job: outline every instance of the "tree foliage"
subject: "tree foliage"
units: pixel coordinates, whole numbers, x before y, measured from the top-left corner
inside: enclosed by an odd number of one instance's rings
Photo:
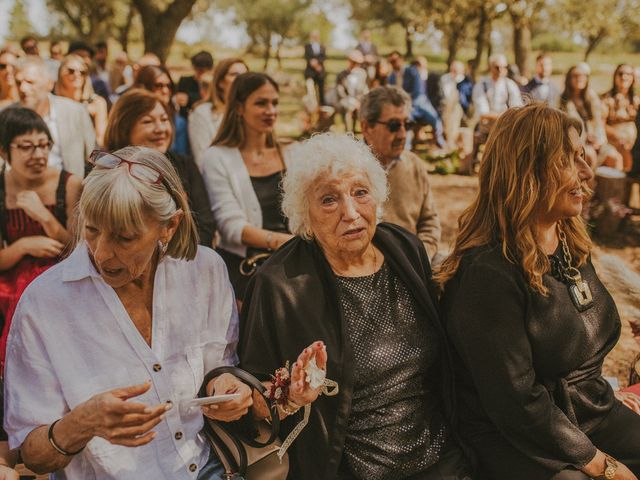
[[[300,27],[302,15],[307,11],[311,4],[311,0],[233,0],[226,5],[235,11],[237,21],[245,25],[249,37],[263,48],[266,69],[271,53],[271,47],[275,46],[276,56],[279,60],[279,48],[284,40],[296,34],[296,26]]]
[[[29,19],[23,0],[15,0],[15,2],[10,16],[9,25],[9,35],[15,40],[19,40],[25,36],[33,33],[33,27]]]

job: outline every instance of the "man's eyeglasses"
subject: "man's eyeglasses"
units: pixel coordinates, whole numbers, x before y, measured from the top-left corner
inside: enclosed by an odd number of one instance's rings
[[[33,155],[38,148],[42,150],[45,154],[49,153],[52,147],[53,143],[49,141],[48,142],[38,143],[40,144],[26,143],[17,144],[13,143],[9,145],[14,148],[15,148],[21,152],[26,155]]]
[[[390,133],[395,133],[399,131],[402,126],[406,130],[410,130],[414,126],[414,122],[407,120],[400,120],[394,119],[386,122],[378,121],[374,123],[385,125],[387,129]]]
[[[114,154],[107,152],[96,150],[91,153],[88,161],[95,166],[112,169],[116,168],[123,163],[127,165],[130,175],[135,178],[143,182],[154,185],[163,184],[163,177],[161,173],[155,169],[147,165],[124,159]]]

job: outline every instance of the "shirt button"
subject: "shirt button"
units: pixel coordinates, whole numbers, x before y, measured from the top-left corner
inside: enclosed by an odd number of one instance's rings
[[[197,469],[198,468],[196,464],[194,463],[193,463],[188,466],[190,467],[188,467],[191,472],[195,472]]]
[[[162,367],[160,364],[155,364],[153,365],[153,369],[156,373],[157,372],[161,371]]]
[[[180,432],[176,432],[174,436],[176,440],[181,440],[183,436],[183,433],[179,431]]]

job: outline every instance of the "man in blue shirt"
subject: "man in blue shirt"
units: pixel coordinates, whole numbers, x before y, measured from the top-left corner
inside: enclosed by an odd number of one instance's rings
[[[412,100],[412,109],[410,117],[410,121],[423,123],[432,126],[437,144],[441,148],[446,148],[446,143],[443,132],[443,125],[439,115],[433,106],[426,92],[426,77],[422,78],[418,63],[414,62],[408,66],[404,66],[404,60],[401,54],[397,51],[393,51],[388,58],[393,70],[388,79],[390,85],[401,86],[410,96]]]

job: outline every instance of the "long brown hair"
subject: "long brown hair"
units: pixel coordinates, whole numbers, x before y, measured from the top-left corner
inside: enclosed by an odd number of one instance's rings
[[[455,275],[464,254],[470,249],[489,244],[499,244],[505,259],[520,266],[533,289],[544,295],[548,293],[541,277],[550,270],[550,262],[536,240],[535,229],[539,216],[550,211],[562,186],[562,171],[568,167],[576,168],[573,163],[574,154],[568,132],[572,128],[581,133],[581,123],[564,113],[545,104],[536,102],[522,107],[509,109],[498,119],[488,139],[479,174],[479,191],[471,206],[464,211],[459,220],[459,231],[453,251],[441,266],[435,278],[441,287]],[[561,227],[566,235],[568,245],[578,266],[584,264],[591,248],[591,242],[587,234],[584,221],[581,217],[572,217],[561,222]]]
[[[238,76],[233,83],[227,101],[227,105],[223,119],[217,134],[211,145],[218,145],[232,147],[241,147],[245,142],[244,122],[241,116],[238,112],[238,108],[243,105],[251,94],[266,84],[270,84],[279,92],[278,84],[268,74],[253,72],[247,72]],[[267,147],[271,148],[275,147],[279,149],[279,144],[273,132],[267,136]]]
[[[629,64],[624,63],[618,65],[615,70],[613,74],[613,81],[611,91],[610,89],[609,93],[613,98],[618,92],[616,85],[616,78],[622,68],[629,68],[633,71],[633,67]],[[634,96],[635,76],[632,74],[633,79],[631,84],[627,93],[627,98],[631,105],[634,105]]]
[[[579,114],[584,121],[592,120],[594,117],[593,107],[588,94],[589,90],[589,75],[587,75],[587,82],[585,87],[582,91],[578,92],[579,97],[582,101],[584,108],[581,106],[576,104],[576,108]],[[566,111],[568,102],[573,100],[575,92],[572,83],[572,78],[575,71],[578,70],[578,66],[572,66],[568,71],[565,77],[565,87],[560,99],[560,108],[564,111]]]
[[[244,60],[238,57],[224,58],[215,66],[213,73],[213,78],[207,101],[212,102],[212,111],[224,108],[226,104],[226,100],[224,96],[224,90],[221,84],[232,66],[236,64],[240,64],[244,65],[248,72],[249,69]]]
[[[104,144],[107,151],[112,151],[120,149],[130,144],[131,131],[140,118],[152,111],[159,103],[167,114],[172,125],[172,136],[171,143],[173,140],[173,118],[167,105],[154,93],[141,88],[132,88],[123,94],[117,101],[110,112],[107,125],[105,132]]]

